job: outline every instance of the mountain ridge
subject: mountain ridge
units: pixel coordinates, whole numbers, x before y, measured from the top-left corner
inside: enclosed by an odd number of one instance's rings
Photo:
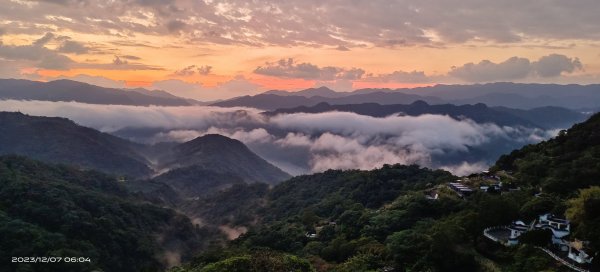
[[[409,104],[391,104],[383,105],[376,103],[348,104],[332,105],[326,102],[319,103],[311,107],[303,106],[292,108],[282,108],[272,111],[264,112],[265,115],[272,116],[279,114],[304,113],[320,113],[332,111],[352,112],[357,114],[375,117],[385,117],[390,115],[397,114],[412,116],[418,116],[424,114],[435,114],[448,115],[453,118],[459,120],[465,118],[470,119],[478,123],[492,123],[502,126],[517,126],[534,127],[546,129],[563,128],[577,122],[582,122],[588,115],[559,107],[548,107],[536,108],[529,110],[523,110],[500,107],[488,107],[487,105],[480,103],[473,105],[462,105],[444,104],[430,105],[423,101],[419,100]],[[549,118],[543,118],[546,116],[552,116]]]
[[[0,79],[0,99],[27,100],[54,101],[63,101],[67,102],[72,101],[93,104],[122,105],[148,106],[152,105],[169,106],[187,106],[196,104],[195,100],[175,96],[170,94],[166,96],[163,90],[161,94],[156,94],[148,90],[143,91],[139,90],[127,90],[112,88],[106,88],[90,84],[77,81],[63,79],[46,82],[25,80],[21,79]]]

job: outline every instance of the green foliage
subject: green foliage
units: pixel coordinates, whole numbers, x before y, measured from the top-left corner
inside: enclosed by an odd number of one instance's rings
[[[559,133],[558,137],[535,145],[530,145],[499,158],[495,168],[513,171],[515,176],[521,185],[535,186],[543,188],[544,192],[566,196],[576,193],[577,190],[598,184],[600,175],[600,114],[596,114],[587,121],[576,125],[566,131]]]
[[[536,230],[532,230],[525,233],[520,236],[519,237],[519,242],[535,246],[546,247],[550,244],[552,236],[552,231],[548,229],[540,229]]]
[[[85,172],[66,167],[51,166],[19,157],[0,157],[0,259],[9,260],[11,256],[32,256],[87,257],[92,261],[88,263],[39,264],[0,262],[0,271],[13,271],[19,269],[38,271],[79,271],[97,269],[108,271],[159,271],[165,266],[160,258],[167,243],[171,245],[171,249],[181,251],[186,259],[200,246],[199,239],[202,233],[191,225],[188,219],[170,210],[147,204],[129,195],[113,177],[95,172]],[[155,238],[159,235],[163,238],[160,242]]]
[[[514,260],[508,268],[507,270],[512,272],[525,271],[553,271],[548,269],[549,267],[553,267],[554,260],[550,257],[540,250],[528,245],[523,245],[525,246],[520,246],[514,254]]]
[[[297,272],[310,272],[314,271],[310,263],[306,260],[293,255],[281,253],[269,250],[261,249],[240,253],[233,256],[223,256],[219,259],[207,264],[202,263],[179,268],[172,270],[179,272],[278,272],[282,271]]]
[[[573,198],[568,201],[568,207],[566,212],[568,219],[570,219],[576,227],[574,235],[580,239],[590,241],[590,248],[592,252],[596,252],[600,251],[600,186],[594,186],[587,189],[580,190],[579,195]],[[593,263],[595,269],[600,269],[600,261],[598,258],[594,258]]]
[[[26,156],[47,162],[56,163],[64,163],[88,169],[94,169],[127,176],[144,176],[150,174],[150,170],[145,159],[138,152],[141,146],[120,138],[85,127],[80,126],[69,120],[62,118],[28,116],[20,113],[0,112],[0,155],[14,154]]]

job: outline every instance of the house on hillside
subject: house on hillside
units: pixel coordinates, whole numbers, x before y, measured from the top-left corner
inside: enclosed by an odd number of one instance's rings
[[[574,240],[576,241],[569,242],[569,247],[568,258],[578,263],[583,264],[588,264],[592,262],[593,259],[594,258],[587,253],[586,254],[586,250],[588,250],[587,245],[588,247],[589,242],[580,241],[578,240]]]
[[[570,222],[565,219],[557,217],[549,213],[538,216],[538,221],[535,225],[535,229],[547,229],[551,230],[553,234],[552,239],[552,243],[555,244],[560,245],[565,243],[562,238],[570,234]]]
[[[435,190],[429,190],[431,191],[426,191],[425,194],[426,199],[431,200],[438,200],[439,198],[439,193]]]
[[[317,238],[317,233],[313,232],[306,232],[305,235],[305,237],[312,239]]]
[[[502,227],[495,227],[496,229],[503,228],[510,232],[509,236],[504,238],[503,244],[510,245],[517,245],[519,242],[518,237],[524,233],[534,229],[547,229],[552,231],[551,243],[559,247],[564,251],[568,251],[568,242],[562,239],[570,234],[570,223],[568,220],[560,218],[548,213],[539,216],[537,220],[529,224],[519,220],[511,223],[511,225]]]
[[[568,242],[567,238],[570,233],[570,222],[563,218],[558,217],[550,213],[540,215],[529,225],[522,221],[514,221],[508,226],[502,226],[488,227],[483,231],[483,235],[493,241],[498,242],[506,246],[513,246],[519,244],[519,237],[523,234],[531,230],[550,230],[552,233],[551,241],[554,246],[554,249],[541,248],[546,252],[555,258],[560,258],[562,263],[567,263],[551,251],[555,250],[562,251],[567,257],[573,261],[583,265],[590,264],[594,257],[589,254],[588,242],[581,241],[577,240]]]
[[[524,233],[528,231],[529,231],[529,226],[527,225],[522,221],[514,221],[513,223],[506,228],[510,231],[510,236],[508,237],[507,244],[508,245],[513,246],[511,245],[516,245],[519,243],[518,238],[520,236]]]
[[[459,196],[463,197],[471,195],[473,192],[474,191],[462,183],[454,182],[450,182],[448,185],[448,187],[456,192]]]
[[[498,183],[488,184],[484,184],[480,185],[479,189],[484,192],[489,193],[494,193],[501,192],[503,187],[502,186],[502,182],[496,182]]]

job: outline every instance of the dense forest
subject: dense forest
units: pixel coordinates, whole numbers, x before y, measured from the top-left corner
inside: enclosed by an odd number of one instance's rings
[[[132,195],[114,177],[92,171],[81,171],[67,166],[51,166],[21,157],[11,156],[0,157],[0,258],[5,261],[0,262],[0,271],[88,271],[99,269],[106,271],[162,271],[171,262],[185,260],[204,246],[207,237],[217,235],[214,230],[199,228],[191,224],[188,218],[172,210],[155,206]],[[38,256],[86,257],[89,261],[73,263],[60,262],[54,263],[10,263],[11,257],[29,257]]]

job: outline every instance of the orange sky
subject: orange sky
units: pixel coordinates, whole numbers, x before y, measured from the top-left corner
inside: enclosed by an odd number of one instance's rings
[[[356,7],[342,3],[259,1],[255,3],[172,0],[161,3],[140,2],[133,8],[114,2],[87,0],[83,6],[9,0],[0,15],[0,77],[17,77],[41,80],[69,78],[112,87],[133,87],[164,88],[177,94],[200,99],[218,99],[276,89],[296,90],[324,85],[342,91],[360,88],[379,87],[391,88],[425,86],[440,83],[457,83],[464,84],[498,81],[576,83],[598,83],[600,71],[599,23],[577,18],[566,21],[558,16],[572,14],[591,15],[600,10],[600,5],[558,4],[551,9],[534,1],[521,1],[523,7],[538,10],[540,14],[526,14],[517,6],[501,5],[489,0],[489,9],[467,4],[448,5],[445,1],[427,4],[417,1],[391,1],[357,2]],[[562,20],[564,25],[551,25],[557,20]]]

